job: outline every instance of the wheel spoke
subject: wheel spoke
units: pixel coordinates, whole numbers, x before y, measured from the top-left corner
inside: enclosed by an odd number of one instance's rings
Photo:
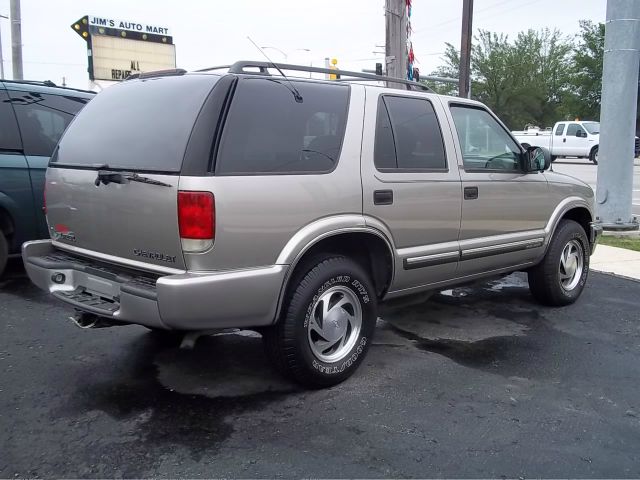
[[[333,347],[338,342],[334,341],[332,342],[324,340],[316,340],[315,344],[321,352],[323,352]]]
[[[314,331],[320,336],[323,338],[325,337],[323,329],[319,326],[314,317],[312,316],[310,320],[309,327],[310,330]]]
[[[331,310],[341,308],[344,310],[342,306],[347,305],[351,303],[349,299],[346,297],[344,297],[338,301],[331,309]]]
[[[329,305],[331,297],[332,296],[330,296],[325,299],[322,300],[322,320],[323,324],[326,319],[330,309],[329,310]]]

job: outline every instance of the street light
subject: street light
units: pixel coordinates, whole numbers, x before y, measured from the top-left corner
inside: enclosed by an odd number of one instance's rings
[[[2,46],[1,27],[0,30],[0,79],[4,79],[4,66],[3,59]],[[9,18],[8,16],[2,15],[0,13],[0,18],[3,18],[8,20]]]
[[[281,53],[284,57],[286,63],[288,60],[288,56],[285,52],[280,49],[276,47],[268,46],[264,46],[260,47],[264,50],[265,49],[272,49],[277,51]]]

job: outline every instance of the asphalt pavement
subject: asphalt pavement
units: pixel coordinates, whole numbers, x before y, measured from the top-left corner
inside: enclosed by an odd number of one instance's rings
[[[594,191],[596,191],[597,181],[597,168],[606,168],[606,165],[601,162],[597,166],[586,159],[570,158],[566,158],[562,157],[557,159],[553,164],[553,169],[558,172],[567,174],[578,178],[591,186]],[[633,179],[632,213],[640,218],[640,159],[635,159]]]
[[[245,331],[200,338],[192,350],[180,350],[177,340],[133,326],[83,331],[66,320],[71,311],[30,285],[17,260],[0,284],[0,477],[371,477],[640,477],[640,282],[592,272],[585,293],[574,306],[556,309],[539,307],[530,297],[522,273],[477,286],[445,291],[427,301],[416,299],[384,308],[372,348],[354,378],[329,390],[305,391],[277,376],[267,364],[258,334]]]

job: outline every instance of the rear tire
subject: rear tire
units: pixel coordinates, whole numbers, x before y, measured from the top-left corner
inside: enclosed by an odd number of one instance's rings
[[[266,353],[280,372],[298,383],[311,388],[322,388],[340,383],[353,374],[365,356],[371,343],[377,318],[377,302],[375,291],[367,274],[361,266],[350,259],[340,256],[325,256],[303,273],[299,282],[294,278],[286,294],[281,317],[275,326],[265,329],[263,335]]]
[[[544,305],[555,306],[562,306],[574,303],[582,293],[588,276],[590,256],[590,246],[585,232],[581,225],[572,220],[562,220],[552,238],[545,256],[541,263],[529,270],[528,279],[530,290],[535,299]]]
[[[589,160],[593,162],[596,166],[598,163],[598,156],[599,146],[594,146],[596,147],[593,147],[589,155]]]
[[[8,243],[4,234],[0,231],[0,275],[1,277],[6,267],[8,259]]]

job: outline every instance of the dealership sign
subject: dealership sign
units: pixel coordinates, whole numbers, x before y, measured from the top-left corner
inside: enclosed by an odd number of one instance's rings
[[[87,15],[70,26],[87,42],[88,69],[90,80],[109,80],[116,81],[125,79],[131,74],[176,68],[175,53],[175,48],[169,27],[159,25],[142,23],[133,21]]]

